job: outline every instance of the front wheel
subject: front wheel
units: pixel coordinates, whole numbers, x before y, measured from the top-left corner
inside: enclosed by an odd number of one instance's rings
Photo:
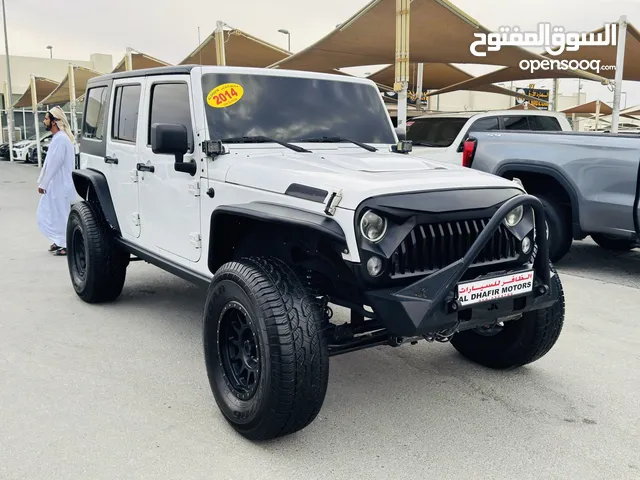
[[[224,264],[214,276],[208,292],[205,308],[203,337],[206,367],[211,388],[216,401],[226,420],[243,436],[252,440],[265,440],[287,435],[304,428],[316,418],[324,401],[328,382],[329,361],[328,348],[323,332],[323,316],[321,307],[290,268],[278,259],[252,258]]]
[[[502,325],[484,329],[475,329],[456,333],[451,340],[451,344],[465,357],[474,362],[493,369],[509,369],[516,368],[535,361],[547,354],[555,344],[561,332],[563,326],[565,313],[565,300],[561,282],[556,271],[552,267],[552,275],[551,282],[555,284],[552,288],[557,290],[559,294],[558,301],[548,308],[527,312],[519,319],[506,322]]]

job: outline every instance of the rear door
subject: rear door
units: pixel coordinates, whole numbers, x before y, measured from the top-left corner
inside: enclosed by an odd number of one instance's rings
[[[137,79],[123,79],[114,81],[108,125],[108,135],[104,170],[109,172],[109,183],[111,194],[118,217],[123,236],[138,238],[140,233],[138,178],[136,167],[140,160],[137,142],[141,133],[138,128],[139,114],[142,104],[145,78]]]

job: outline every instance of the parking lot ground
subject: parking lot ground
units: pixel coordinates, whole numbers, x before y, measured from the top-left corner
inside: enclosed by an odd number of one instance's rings
[[[235,433],[221,417],[210,391],[202,357],[201,325],[204,291],[142,262],[132,263],[122,297],[111,305],[90,306],[77,299],[70,285],[65,258],[47,254],[48,241],[38,232],[35,221],[37,167],[1,161],[0,166],[0,476],[2,480],[107,479],[401,479],[640,479],[640,251],[614,256],[588,241],[577,242],[570,256],[558,266],[566,293],[566,324],[556,347],[541,360],[517,371],[495,372],[467,362],[449,345],[422,343],[395,349],[383,347],[332,358],[328,393],[318,419],[304,431],[272,442],[250,443]],[[338,309],[337,322],[349,318]]]

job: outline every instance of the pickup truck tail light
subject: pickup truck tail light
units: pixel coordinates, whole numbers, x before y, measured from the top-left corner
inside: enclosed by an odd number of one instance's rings
[[[463,145],[462,162],[462,166],[470,168],[472,163],[476,148],[477,143],[476,139],[466,139]]]

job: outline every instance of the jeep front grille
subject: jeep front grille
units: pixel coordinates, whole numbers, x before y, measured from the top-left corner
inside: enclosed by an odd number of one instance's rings
[[[429,274],[439,270],[463,257],[491,219],[466,220],[419,225],[410,232],[392,255],[391,260],[390,274],[392,278],[420,274]],[[516,260],[519,256],[517,240],[502,223],[485,247],[476,258],[472,265],[477,266]]]

